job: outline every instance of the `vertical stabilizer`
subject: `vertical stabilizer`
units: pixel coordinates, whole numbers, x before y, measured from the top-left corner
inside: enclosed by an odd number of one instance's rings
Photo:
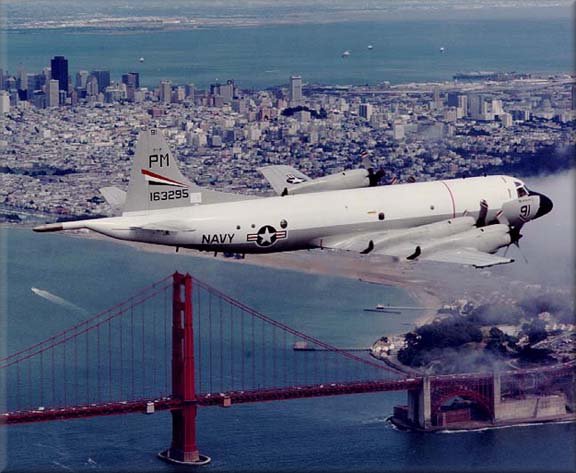
[[[183,207],[192,205],[250,199],[255,197],[220,192],[202,188],[194,184],[182,175],[178,167],[178,163],[171,151],[161,131],[157,129],[151,129],[140,132],[138,138],[131,172],[130,181],[123,210],[125,212],[138,212]]]
[[[163,135],[158,129],[151,129],[140,132],[138,137],[124,209],[124,212],[144,211],[182,207],[201,202],[201,195],[198,188],[182,175]]]

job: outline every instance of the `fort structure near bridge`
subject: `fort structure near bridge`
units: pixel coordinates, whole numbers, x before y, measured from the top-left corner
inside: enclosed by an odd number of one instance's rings
[[[55,335],[0,360],[0,373],[8,387],[4,412],[0,413],[0,424],[28,423],[131,413],[150,414],[160,410],[170,410],[172,418],[172,438],[169,447],[158,455],[163,459],[177,464],[202,465],[211,461],[197,446],[197,416],[200,407],[230,407],[236,404],[389,391],[407,391],[407,406],[397,406],[392,420],[399,426],[427,430],[508,425],[513,423],[574,420],[576,376],[575,363],[568,363],[534,369],[489,373],[411,377],[369,357],[368,353],[355,353],[332,346],[270,318],[191,276],[175,273],[120,303]],[[294,346],[307,346],[309,350],[293,350]]]
[[[407,391],[407,404],[395,407],[392,422],[402,428],[428,431],[445,430],[473,429],[503,426],[526,423],[576,420],[576,403],[575,396],[576,380],[573,365],[557,365],[555,366],[521,371],[450,375],[422,377],[418,387]]]

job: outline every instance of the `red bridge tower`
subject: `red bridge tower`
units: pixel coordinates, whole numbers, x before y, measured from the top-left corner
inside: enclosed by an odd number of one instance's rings
[[[171,463],[190,465],[204,465],[210,462],[211,458],[199,453],[196,441],[196,428],[197,402],[195,384],[194,338],[193,325],[192,278],[189,274],[183,275],[176,272],[173,277],[173,305],[172,328],[172,398],[181,400],[181,407],[171,410],[172,420],[172,441],[169,449],[159,453],[159,457]]]

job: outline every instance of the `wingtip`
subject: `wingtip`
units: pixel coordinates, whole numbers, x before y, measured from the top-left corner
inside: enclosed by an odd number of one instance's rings
[[[52,232],[61,231],[64,229],[62,223],[53,223],[51,224],[46,224],[35,227],[33,229],[34,232]]]

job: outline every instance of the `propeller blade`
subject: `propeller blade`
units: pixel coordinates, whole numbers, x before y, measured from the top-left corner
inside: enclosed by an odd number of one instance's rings
[[[510,226],[510,222],[504,213],[503,210],[500,210],[496,215],[496,219],[498,223],[508,225]]]
[[[488,203],[483,198],[480,202],[480,209],[478,217],[476,222],[476,226],[480,228],[480,227],[484,227],[486,224],[486,219],[488,211]]]

